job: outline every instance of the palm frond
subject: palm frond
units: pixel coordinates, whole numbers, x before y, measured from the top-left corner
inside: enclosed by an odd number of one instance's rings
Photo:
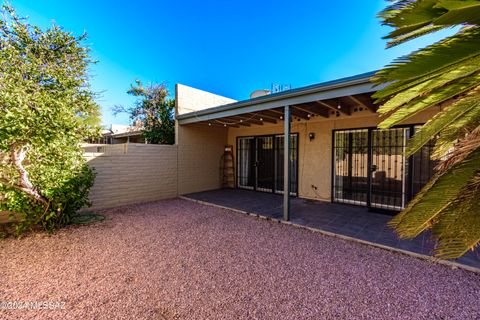
[[[383,19],[383,23],[396,28],[400,28],[408,26],[415,25],[422,23],[428,23],[449,11],[443,8],[434,8],[438,0],[422,0],[420,1],[401,1],[401,2],[388,7],[380,15]]]
[[[433,24],[438,25],[448,25],[471,24],[480,24],[480,5],[479,1],[467,1],[438,1],[437,8],[443,8],[449,11],[445,13],[439,17],[433,20]]]
[[[382,38],[383,39],[396,39],[403,36],[410,34],[414,32],[419,31],[431,25],[430,21],[425,21],[427,22],[422,22],[415,24],[406,26],[395,30],[390,33]],[[443,26],[440,27],[443,28]]]
[[[476,88],[475,92],[461,99],[454,100],[442,111],[438,113],[418,130],[407,145],[406,156],[408,157],[415,153],[423,146],[430,141],[435,138],[437,134],[447,126],[454,122],[474,108],[480,109],[480,88]]]
[[[379,17],[384,19],[384,20],[392,17],[398,15],[399,12],[410,8],[414,5],[417,0],[387,0],[394,3],[388,6],[378,14]]]
[[[450,204],[442,213],[436,224],[435,223],[432,229],[433,236],[437,239],[437,244],[435,250],[435,255],[440,258],[447,259],[452,259],[460,257],[468,251],[474,249],[480,240],[480,200],[480,173],[479,171],[459,193],[459,197]]]
[[[425,230],[429,228],[434,220],[439,218],[441,214],[457,197],[460,192],[479,169],[478,164],[480,161],[480,149],[473,152],[462,162],[452,168],[447,172],[441,175],[439,174],[434,177],[410,203],[404,210],[390,221],[389,225],[394,228],[401,238],[413,238],[417,236]]]
[[[442,69],[473,57],[480,55],[480,28],[476,27],[465,28],[460,32],[414,53],[410,54],[407,58],[403,58],[395,61],[377,73],[372,79],[375,83],[385,83],[394,82],[374,95],[376,99],[386,99],[390,97],[388,91],[424,76],[431,74],[437,74],[441,73]]]
[[[440,159],[446,155],[455,145],[460,140],[465,138],[470,132],[474,131],[476,127],[480,125],[480,111],[477,107],[464,114],[461,118],[447,126],[439,133],[436,140],[434,152],[432,155],[432,159]]]
[[[426,25],[420,28],[416,27],[410,27],[411,31],[404,29],[390,41],[387,44],[387,48],[393,47],[414,39],[421,37],[428,34],[433,33],[445,28],[445,26]]]
[[[447,84],[465,77],[473,75],[476,72],[480,71],[480,55],[466,61],[460,62],[448,68],[438,75],[428,80],[425,80],[414,86],[402,91],[389,99],[382,107],[379,111],[381,113],[389,112],[409,102],[415,98],[420,96],[424,96],[430,92]]]
[[[446,9],[450,11],[451,10],[464,9],[462,8],[474,7],[480,4],[478,0],[464,0],[460,1],[456,0],[438,0],[437,3],[436,7],[441,7]]]
[[[388,128],[398,124],[420,112],[434,106],[444,102],[468,91],[480,85],[480,74],[476,74],[475,76],[467,77],[442,87],[429,93],[427,96],[422,96],[418,97],[409,103],[395,110],[390,114],[388,118],[381,122],[378,126],[380,128]],[[382,107],[377,112],[386,113],[389,111]]]
[[[480,0],[402,0],[396,1],[379,14],[385,24],[395,29],[384,38],[391,39],[387,48],[446,28],[458,26],[463,27],[457,33],[434,44],[396,60],[375,75],[372,81],[388,85],[373,95],[377,103],[383,104],[378,112],[387,117],[378,127],[387,128],[401,123],[415,114],[434,106],[442,106],[441,110],[421,128],[409,142],[406,155],[412,155],[433,138],[436,139],[433,158],[441,160],[434,176],[405,209],[389,222],[402,238],[412,238],[431,227],[437,243],[435,254],[443,258],[455,258],[474,248],[480,240]]]
[[[438,165],[436,169],[439,174],[446,172],[456,165],[460,163],[466,159],[470,154],[480,149],[480,125],[469,133],[461,140],[456,144],[452,152],[450,152],[442,162]],[[477,164],[480,170],[480,163]]]
[[[435,78],[445,73],[449,73],[464,65],[471,65],[471,61],[474,60],[480,59],[480,54],[457,62],[442,69],[437,72],[423,75],[416,79],[411,81],[397,82],[392,83],[383,89],[373,94],[372,97],[377,99],[375,103],[380,103],[387,99],[393,96],[416,86],[417,85]]]

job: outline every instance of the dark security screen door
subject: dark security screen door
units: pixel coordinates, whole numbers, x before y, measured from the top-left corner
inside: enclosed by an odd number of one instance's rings
[[[368,206],[374,208],[398,211],[405,207],[409,201],[414,197],[432,176],[435,163],[431,158],[433,142],[429,143],[410,158],[405,157],[407,142],[411,135],[421,127],[411,126],[402,128],[394,128],[386,130],[370,129],[338,130],[333,133],[334,142],[333,159],[333,182],[332,195],[333,201],[338,202]]]
[[[275,138],[276,159],[275,164],[276,177],[275,182],[275,189],[277,193],[283,193],[284,185],[284,135],[276,135]],[[298,169],[298,134],[291,134],[290,155],[290,173],[291,177],[290,184],[290,190],[291,194],[297,194],[298,182]]]
[[[237,139],[237,186],[240,188],[268,192],[283,193],[283,159],[284,135],[270,135],[268,136],[242,137]],[[291,141],[290,155],[291,159],[291,194],[296,195],[298,187],[297,168],[298,170],[298,134],[291,134]]]
[[[254,190],[256,185],[255,182],[256,144],[255,139],[252,137],[248,137],[244,138],[239,138],[237,141],[237,155],[238,159],[237,164],[237,186],[240,188]]]
[[[274,136],[266,136],[264,137],[257,137],[256,140],[257,145],[256,152],[257,155],[256,160],[256,169],[257,173],[256,186],[256,190],[268,192],[272,192],[274,187],[274,149],[273,145],[274,141]]]
[[[370,205],[373,207],[390,210],[400,210],[405,207],[406,202],[407,162],[405,155],[406,144],[409,136],[409,128],[395,128],[387,130],[372,130],[371,190],[371,194]]]
[[[353,204],[366,205],[369,191],[368,180],[368,155],[369,151],[368,144],[368,129],[361,129],[359,130],[350,130],[336,131],[334,134],[334,170],[333,193],[334,201]]]

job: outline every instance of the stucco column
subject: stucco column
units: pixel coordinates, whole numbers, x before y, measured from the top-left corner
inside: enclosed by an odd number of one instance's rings
[[[283,192],[284,190],[283,207],[283,218],[286,222],[290,220],[290,166],[291,168],[290,161],[290,149],[291,139],[290,135],[291,129],[291,123],[290,106],[285,106],[284,109],[284,185]]]

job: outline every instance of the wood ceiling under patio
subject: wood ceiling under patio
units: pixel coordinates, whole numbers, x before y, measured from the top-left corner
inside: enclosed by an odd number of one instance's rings
[[[378,107],[371,96],[371,93],[364,93],[362,94],[351,95],[333,99],[319,100],[295,105],[291,105],[291,115],[293,119],[302,120],[309,120],[313,118],[335,118],[341,116],[350,116],[356,112],[367,110],[373,113],[377,111]],[[284,107],[279,107],[261,111],[245,113],[232,116],[218,118],[200,122],[212,126],[236,127],[269,124],[275,124],[283,120]]]

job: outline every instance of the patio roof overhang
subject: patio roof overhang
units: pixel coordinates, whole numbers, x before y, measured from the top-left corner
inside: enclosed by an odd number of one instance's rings
[[[284,106],[290,106],[291,117],[307,120],[313,117],[327,118],[338,115],[351,115],[356,108],[364,108],[376,113],[377,106],[371,97],[372,93],[383,87],[372,83],[371,78],[376,72],[371,72],[322,83],[242,101],[179,115],[175,117],[180,125],[199,123],[218,126],[233,127],[260,125],[267,123],[276,123],[285,119]]]
[[[382,88],[372,83],[371,79],[375,72],[370,72],[364,74],[277,93],[188,113],[177,115],[176,119],[181,126],[196,123],[203,123],[211,126],[238,127],[242,126],[261,125],[265,123],[276,123],[283,120],[284,132],[283,154],[284,158],[283,169],[283,217],[287,222],[290,218],[290,195],[291,167],[290,147],[291,143],[291,122],[294,117],[307,120],[316,116],[328,118],[332,115],[337,116],[341,114],[351,115],[355,108],[365,108],[375,113],[377,108],[370,94]]]

